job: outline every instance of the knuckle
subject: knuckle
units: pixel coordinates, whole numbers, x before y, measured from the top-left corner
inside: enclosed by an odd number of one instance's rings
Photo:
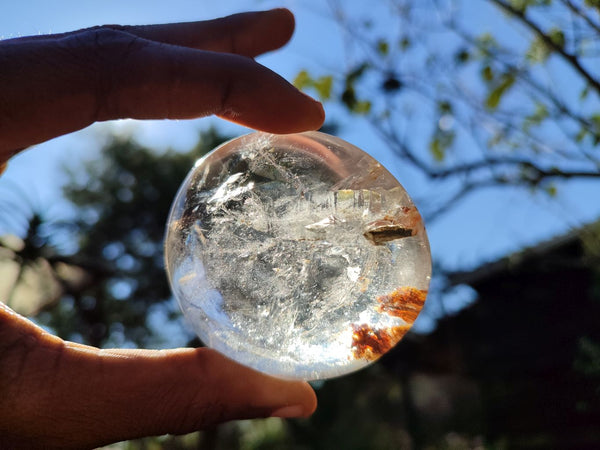
[[[118,63],[123,61],[135,49],[135,43],[140,39],[136,36],[123,32],[111,27],[101,26],[83,30],[67,37],[65,41],[66,46],[77,52],[79,57],[92,68],[96,69],[97,63]]]
[[[179,434],[203,429],[227,420],[228,410],[222,402],[222,392],[218,374],[215,370],[217,357],[212,350],[203,348],[196,351],[193,371],[188,364],[189,360],[183,361],[180,367],[177,362],[173,360],[173,385],[169,388],[163,386],[163,396],[161,416],[169,418],[170,425],[167,432]]]
[[[91,84],[96,105],[94,109],[92,120],[106,120],[119,114],[118,96],[115,94],[118,86],[124,83],[122,77],[128,73],[127,66],[132,62],[132,57],[146,45],[144,40],[132,34],[122,31],[120,26],[113,25],[109,26],[99,26],[83,30],[68,37],[65,44],[67,50],[77,54],[75,60],[79,66],[81,75]]]

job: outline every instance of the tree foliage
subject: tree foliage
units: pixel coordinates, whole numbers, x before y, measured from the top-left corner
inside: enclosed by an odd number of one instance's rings
[[[338,72],[311,75],[304,70],[296,80],[299,87],[312,89],[325,100],[340,103],[357,121],[361,116],[396,155],[426,176],[432,184],[432,195],[423,203],[426,215],[431,219],[474,189],[502,185],[515,185],[540,188],[553,195],[562,179],[600,177],[600,17],[597,2],[566,0],[479,0],[475,1],[441,0],[419,2],[412,0],[386,0],[384,9],[366,8],[355,14],[341,1],[330,2],[332,14],[344,33],[349,65]],[[318,81],[332,77],[333,82],[324,96]]]
[[[78,243],[77,254],[69,258],[70,262],[85,267],[95,275],[96,281],[81,290],[70,292],[62,302],[62,314],[41,314],[39,321],[55,329],[65,338],[79,340],[95,346],[162,346],[166,337],[159,325],[179,314],[172,300],[164,269],[162,246],[166,221],[170,206],[179,186],[197,158],[224,141],[225,137],[211,129],[201,134],[197,146],[186,153],[170,151],[160,153],[141,145],[130,139],[112,138],[102,149],[100,158],[89,161],[83,168],[71,169],[71,182],[64,187],[65,195],[73,204],[77,212],[77,219],[69,225],[68,238]]]

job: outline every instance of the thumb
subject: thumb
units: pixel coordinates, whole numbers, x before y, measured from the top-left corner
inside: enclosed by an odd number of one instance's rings
[[[172,433],[179,434],[201,429],[227,420],[269,417],[307,417],[316,409],[316,397],[311,387],[305,382],[284,380],[264,374],[241,365],[208,348],[158,351],[144,350],[103,350],[98,353],[103,365],[105,392],[112,397],[111,404],[118,404],[119,413],[124,421],[134,416],[134,426],[139,427],[142,435]],[[113,407],[111,416],[116,415]]]
[[[162,351],[144,350],[103,350],[63,341],[47,333],[0,304],[0,376],[3,381],[0,391],[0,447],[89,448],[132,438],[169,433],[176,434],[191,432],[228,420],[275,416],[280,417],[308,416],[316,409],[316,396],[306,382],[283,380],[263,374],[240,365],[210,349],[179,349]]]

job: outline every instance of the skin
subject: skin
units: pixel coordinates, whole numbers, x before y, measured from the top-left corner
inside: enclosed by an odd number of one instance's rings
[[[30,37],[0,41],[0,168],[21,149],[85,127],[95,122],[121,118],[154,119],[181,119],[214,115],[263,131],[287,133],[318,129],[325,118],[321,105],[300,92],[282,78],[254,61],[252,57],[282,47],[293,34],[294,18],[288,10],[279,10],[240,14],[206,22],[128,27],[111,25],[57,35]],[[91,448],[125,439],[169,433],[179,434],[202,429],[224,421],[262,417],[308,417],[316,408],[316,395],[307,383],[277,379],[242,366],[209,349],[140,350],[100,349],[64,341],[46,332],[0,303],[0,448]]]

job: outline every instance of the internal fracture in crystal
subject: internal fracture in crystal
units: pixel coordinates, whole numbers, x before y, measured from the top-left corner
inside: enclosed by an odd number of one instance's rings
[[[429,247],[421,216],[404,189],[384,167],[361,150],[337,138],[316,132],[291,135],[251,134],[226,143],[198,161],[183,184],[173,204],[166,235],[166,265],[173,291],[187,320],[205,344],[246,365],[271,374],[290,378],[319,379],[337,376],[360,369],[378,358],[396,344],[410,328],[424,304],[431,272]]]

